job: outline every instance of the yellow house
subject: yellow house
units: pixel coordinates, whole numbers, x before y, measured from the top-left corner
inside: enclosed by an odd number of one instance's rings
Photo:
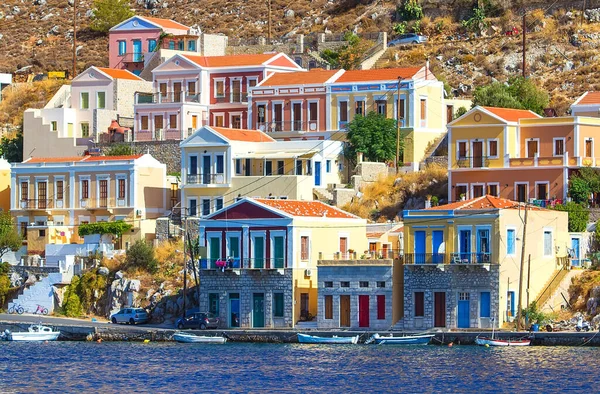
[[[201,247],[207,248],[202,260],[200,308],[220,316],[223,327],[293,327],[300,321],[311,320],[317,316],[317,260],[324,258],[348,259],[356,251],[366,250],[367,245],[365,220],[318,201],[243,198],[235,203],[199,220],[193,218],[187,227],[197,229]]]
[[[83,242],[76,233],[80,224],[106,221],[123,220],[133,225],[133,229],[122,237],[123,247],[137,239],[153,239],[155,231],[155,219],[165,214],[167,189],[166,182],[166,166],[147,154],[126,156],[93,156],[46,158],[30,158],[21,163],[13,164],[11,176],[11,213],[22,233],[27,238],[28,254],[37,254],[43,256],[46,244],[65,244]]]
[[[570,248],[567,213],[527,205],[527,233],[523,234],[526,205],[487,195],[473,199],[422,210],[404,211],[404,327],[409,328],[475,328],[498,327],[507,322],[512,322],[516,314],[519,296],[519,273],[521,265],[522,242],[525,242],[525,249],[522,303],[523,308],[538,298],[555,275],[556,271],[564,268],[560,262]]]
[[[0,209],[4,212],[10,211],[10,202],[11,168],[10,163],[4,159],[0,159]]]

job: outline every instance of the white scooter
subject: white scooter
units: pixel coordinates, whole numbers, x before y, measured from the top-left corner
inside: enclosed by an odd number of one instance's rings
[[[591,327],[589,323],[590,322],[584,321],[582,316],[579,316],[576,327],[576,331],[579,332],[583,331],[587,332],[591,330]]]

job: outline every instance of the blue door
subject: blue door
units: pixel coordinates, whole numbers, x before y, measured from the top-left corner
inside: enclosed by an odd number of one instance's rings
[[[443,242],[444,242],[443,237],[443,231],[437,230],[432,232],[432,262],[436,264],[443,263],[443,256],[440,252],[440,248]]]
[[[138,62],[142,61],[142,42],[139,40],[134,40],[132,44],[133,48],[133,60],[134,62]]]
[[[415,239],[414,254],[415,258],[414,259],[414,263],[421,264],[425,263],[426,259],[426,231],[415,231]]]
[[[462,291],[459,295],[457,317],[458,317],[457,328],[469,328],[470,326],[470,294]]]
[[[571,246],[572,252],[570,258],[571,256],[571,265],[574,266],[579,266],[580,264],[579,256],[580,252],[580,239],[578,238],[571,238]]]
[[[315,161],[315,186],[321,186],[321,162],[317,161]]]
[[[491,316],[490,292],[481,292],[480,295],[480,317],[483,318],[490,318]]]
[[[460,230],[459,235],[459,246],[461,262],[467,263],[471,263],[471,230]]]
[[[514,317],[516,316],[515,312],[516,308],[515,301],[515,292],[513,291],[508,291],[507,298],[507,315],[509,318]],[[511,321],[511,318],[506,320]]]

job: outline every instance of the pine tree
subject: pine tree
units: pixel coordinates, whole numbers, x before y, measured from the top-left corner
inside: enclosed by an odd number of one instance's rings
[[[121,22],[133,16],[134,14],[130,8],[129,1],[127,0],[94,0],[93,7],[94,13],[90,27],[92,30],[104,33],[108,33],[109,29],[115,26]]]

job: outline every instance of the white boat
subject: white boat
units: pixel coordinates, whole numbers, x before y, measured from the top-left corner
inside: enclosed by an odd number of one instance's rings
[[[27,332],[12,332],[7,330],[2,334],[5,339],[9,341],[53,341],[57,340],[60,334],[60,331],[53,331],[50,327],[44,326],[40,324],[34,324],[29,327]]]
[[[178,342],[183,343],[201,343],[222,344],[227,341],[227,338],[220,336],[200,336],[190,333],[186,333],[178,332],[173,335],[173,339]]]
[[[358,335],[349,337],[340,337],[336,336],[330,337],[323,337],[304,334],[299,333],[297,334],[299,343],[320,344],[357,344],[359,337]]]
[[[476,344],[483,346],[530,346],[531,340],[529,339],[499,339],[484,337],[477,337],[475,340]]]
[[[381,336],[376,333],[368,340],[364,343],[367,344],[374,343],[380,345],[425,345],[429,343],[431,339],[435,334],[408,335],[406,336],[394,336],[391,334],[388,336]]]

